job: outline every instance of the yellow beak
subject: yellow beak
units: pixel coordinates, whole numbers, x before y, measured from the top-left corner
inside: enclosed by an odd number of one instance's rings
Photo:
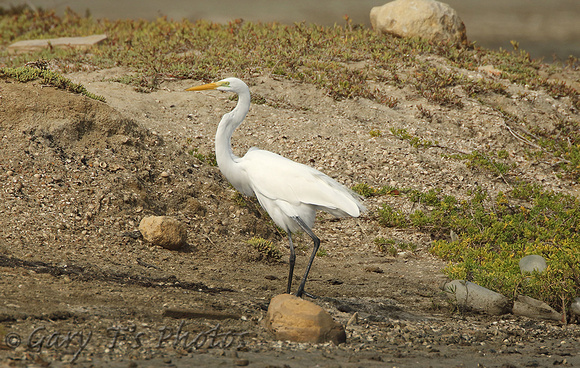
[[[202,85],[189,88],[186,89],[186,91],[198,91],[214,89],[218,88],[220,86],[216,83],[211,83],[203,85]]]

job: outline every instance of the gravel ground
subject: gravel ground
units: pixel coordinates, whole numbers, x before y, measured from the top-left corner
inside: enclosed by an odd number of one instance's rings
[[[456,311],[439,288],[446,279],[440,271],[446,264],[428,253],[431,235],[411,229],[383,228],[378,223],[375,210],[384,202],[409,212],[413,205],[403,196],[375,196],[364,201],[370,212],[358,219],[336,219],[321,213],[314,229],[326,254],[316,259],[307,287],[320,299],[314,300],[347,328],[347,344],[303,344],[275,341],[261,326],[270,298],[285,291],[287,262],[267,260],[245,242],[254,235],[270,240],[286,254],[286,240],[254,201],[240,198],[215,167],[202,160],[213,152],[213,138],[219,118],[236,104],[230,95],[216,92],[192,93],[183,90],[201,81],[165,81],[157,92],[143,94],[110,79],[128,73],[121,68],[74,74],[67,76],[108,100],[102,103],[34,83],[0,83],[0,337],[0,366],[66,366],[155,367],[163,366],[350,367],[439,367],[580,366],[580,327],[573,323],[567,325],[506,315],[493,317]],[[348,186],[363,182],[378,187],[385,185],[422,190],[437,188],[460,198],[479,185],[492,194],[510,189],[505,180],[443,154],[476,150],[506,150],[517,167],[510,173],[554,190],[578,195],[579,183],[558,178],[550,162],[525,160],[526,145],[511,133],[502,117],[478,101],[464,96],[462,109],[435,106],[419,96],[412,87],[384,89],[400,101],[394,109],[363,99],[336,101],[315,87],[259,75],[247,80],[254,95],[265,103],[255,104],[233,138],[234,150],[240,155],[254,145],[316,167]],[[485,95],[486,99],[544,129],[552,129],[560,118],[580,118],[567,99],[555,100],[546,94],[510,85],[509,96]],[[153,214],[173,216],[188,226],[188,245],[178,252],[147,245],[135,232],[142,217]],[[392,256],[378,251],[372,240],[379,236],[416,244],[417,250]],[[417,149],[389,133],[390,127],[407,129],[408,133],[439,142],[439,147]],[[297,273],[306,265],[310,244],[308,237],[298,236]],[[428,119],[419,113],[419,105],[431,113]],[[488,74],[471,72],[473,78],[489,78]],[[370,130],[381,130],[381,136],[371,137]]]

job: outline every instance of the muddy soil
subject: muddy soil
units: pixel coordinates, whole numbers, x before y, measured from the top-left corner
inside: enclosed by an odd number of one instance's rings
[[[458,367],[580,366],[580,327],[574,323],[564,324],[507,315],[494,317],[456,310],[442,291],[444,262],[429,254],[430,234],[412,230],[380,227],[375,211],[385,202],[410,212],[413,205],[403,196],[378,196],[364,200],[369,211],[358,219],[337,219],[320,213],[314,231],[322,240],[323,255],[316,259],[307,284],[308,292],[320,296],[315,301],[346,327],[347,344],[301,344],[274,340],[261,326],[270,298],[286,291],[287,240],[254,200],[240,197],[210,162],[217,123],[236,103],[229,94],[217,92],[191,93],[183,90],[202,81],[165,81],[157,92],[143,93],[111,80],[128,72],[121,68],[67,75],[107,99],[106,104],[39,84],[0,81],[0,337],[0,366],[22,366],[139,367],[235,366],[274,367]],[[501,116],[479,102],[464,96],[462,109],[432,105],[410,88],[384,87],[401,102],[393,109],[364,99],[336,101],[317,88],[262,75],[246,79],[257,101],[231,141],[238,156],[254,145],[320,169],[348,186],[361,183],[427,190],[435,187],[460,198],[479,185],[492,194],[509,189],[510,181],[443,155],[459,151],[505,149],[518,167],[510,173],[552,189],[578,195],[579,184],[558,176],[551,162],[526,160],[527,145],[510,132]],[[580,118],[568,99],[555,100],[544,93],[509,85],[510,96],[487,95],[482,97],[544,129],[553,129],[559,118]],[[147,215],[169,215],[188,225],[188,245],[178,252],[148,245],[137,233],[140,220]],[[390,134],[390,127],[407,129],[409,133],[440,142],[438,147],[416,149]],[[417,250],[390,255],[378,250],[373,240],[380,236],[414,244]],[[285,254],[282,260],[268,259],[246,242],[255,235],[271,241]],[[310,238],[298,235],[296,285],[310,253]],[[419,113],[419,105],[431,112],[429,120]],[[381,136],[370,137],[370,130],[381,130]]]

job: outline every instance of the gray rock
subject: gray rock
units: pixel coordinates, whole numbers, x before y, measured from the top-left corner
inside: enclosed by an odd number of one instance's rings
[[[542,273],[547,267],[546,260],[542,256],[536,255],[529,255],[522,258],[519,262],[519,266],[522,273],[531,273],[535,271]]]
[[[580,316],[580,297],[577,297],[571,304],[570,308],[571,312],[578,316]]]
[[[396,0],[377,7],[372,8],[370,15],[370,20],[373,28],[376,32],[392,34],[401,37],[420,37],[429,41],[442,42],[447,42],[453,44],[466,44],[467,42],[465,25],[454,10],[447,4],[432,0]]]
[[[444,289],[447,293],[449,298],[455,301],[459,306],[480,312],[492,315],[499,315],[507,313],[510,311],[510,304],[508,298],[498,293],[468,281],[460,280],[454,280],[445,284]]]
[[[539,300],[526,296],[522,295],[518,295],[515,301],[511,312],[515,315],[519,315],[534,318],[553,320],[561,321],[563,317],[561,313],[559,313],[545,303]]]

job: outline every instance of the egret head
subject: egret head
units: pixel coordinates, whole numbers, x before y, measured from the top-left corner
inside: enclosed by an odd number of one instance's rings
[[[247,88],[246,84],[238,78],[232,78],[228,78],[215,82],[199,86],[197,86],[186,89],[186,91],[197,91],[215,89],[222,91],[225,91],[238,93],[242,91]]]

